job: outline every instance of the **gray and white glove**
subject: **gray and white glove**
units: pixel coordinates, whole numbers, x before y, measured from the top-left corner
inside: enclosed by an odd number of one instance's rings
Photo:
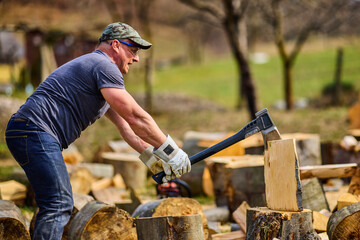
[[[162,182],[167,182],[176,177],[178,178],[185,173],[190,172],[191,168],[191,164],[188,155],[181,149],[177,145],[173,139],[167,134],[167,139],[158,149],[154,149],[153,153],[159,158],[163,161],[163,167],[166,175]]]
[[[149,147],[143,151],[139,157],[139,158],[150,170],[153,174],[156,174],[162,171],[163,171],[163,165],[161,160],[156,157],[153,153],[153,146],[151,146]]]

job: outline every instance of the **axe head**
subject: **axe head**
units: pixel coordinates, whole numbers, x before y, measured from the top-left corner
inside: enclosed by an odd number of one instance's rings
[[[270,116],[267,109],[266,108],[256,113],[257,120],[258,119],[259,119],[258,123],[258,127],[259,127],[263,136],[264,146],[266,150],[268,146],[268,141],[276,140],[280,140],[281,138],[281,136],[277,128],[270,117]]]

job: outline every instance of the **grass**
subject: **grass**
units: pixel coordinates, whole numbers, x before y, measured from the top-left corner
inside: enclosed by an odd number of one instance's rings
[[[189,95],[211,100],[227,107],[234,107],[237,98],[238,84],[238,79],[236,65],[231,56],[225,58],[208,60],[202,64],[198,65],[184,65],[176,66],[156,72],[154,87],[154,92],[180,92]],[[312,98],[320,95],[323,88],[327,85],[332,83],[335,70],[335,66],[337,46],[330,46],[330,47],[315,49],[301,52],[296,62],[293,71],[294,75],[294,92],[295,98]],[[264,64],[251,64],[251,68],[257,89],[260,102],[263,106],[268,106],[272,104],[277,100],[282,99],[284,95],[283,90],[282,70],[280,60],[277,54],[272,54],[268,62]],[[344,51],[343,80],[345,82],[353,83],[356,88],[360,88],[360,43],[355,41],[355,43],[343,43]],[[130,78],[127,82],[127,89],[132,92],[136,92],[143,89],[142,83],[137,82]]]

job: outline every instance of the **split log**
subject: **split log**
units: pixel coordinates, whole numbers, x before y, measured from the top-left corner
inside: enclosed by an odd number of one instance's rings
[[[360,129],[360,117],[359,119],[360,113],[360,91],[359,93],[359,101],[349,108],[348,112],[348,116],[350,123],[350,129]]]
[[[205,160],[208,168],[214,185],[215,201],[217,206],[228,206],[231,213],[244,201],[248,202],[250,206],[257,206],[265,204],[264,162],[264,157],[259,155],[246,155],[242,156],[234,156],[212,157]]]
[[[76,193],[88,195],[90,193],[91,189],[91,184],[96,181],[96,179],[90,172],[87,168],[76,168],[69,173],[70,175],[70,181],[72,188],[73,193]]]
[[[310,179],[306,179],[301,181],[302,189],[302,204],[303,208],[310,209],[314,211],[320,211],[324,209],[330,210],[329,205],[326,198],[325,193],[323,189],[321,184],[317,178],[312,178]]]
[[[328,224],[329,217],[317,211],[313,211],[313,227],[314,229],[317,233],[326,232],[327,222]]]
[[[77,165],[76,166],[76,167],[80,167],[88,169],[93,176],[97,178],[110,178],[114,177],[114,168],[111,164],[97,163],[81,163]]]
[[[13,202],[5,200],[0,200],[0,239],[9,240],[26,239],[30,240],[30,235],[27,229],[26,221],[20,210]]]
[[[241,230],[237,231],[229,232],[227,233],[213,234],[211,237],[212,240],[245,240],[246,238],[246,234],[242,231]]]
[[[242,231],[246,234],[246,214],[248,209],[250,209],[250,207],[246,201],[244,201],[238,208],[237,210],[233,212],[232,216],[236,223],[241,227]]]
[[[95,200],[100,201],[107,204],[112,204],[124,202],[124,201],[129,202],[129,200],[125,200],[128,198],[128,193],[125,189],[121,189],[113,187],[108,187],[108,188],[96,190],[91,192],[95,199]]]
[[[100,239],[126,239],[133,240],[137,239],[136,234],[136,229],[134,225],[134,219],[127,212],[116,207],[112,205],[108,205],[97,201],[92,201],[87,204],[75,215],[74,219],[70,222],[69,231],[69,239],[93,240]]]
[[[202,218],[200,214],[195,215],[177,216],[149,217],[136,219],[136,228],[138,240],[159,239],[187,240],[199,240],[204,239],[204,234],[202,224]]]
[[[350,193],[345,193],[341,194],[337,201],[337,210],[343,209],[342,208],[352,204],[360,201],[360,199],[359,197],[354,195]]]
[[[331,178],[340,178],[351,177],[356,174],[355,173],[357,168],[357,164],[355,163],[350,163],[346,164],[332,164],[316,166],[304,166],[300,167],[300,179],[306,179],[315,177],[318,178],[322,179]]]
[[[224,223],[225,222],[229,222],[230,220],[230,213],[228,208],[226,207],[218,207],[214,208],[211,208],[204,210],[204,213],[206,217],[207,221],[218,222]]]
[[[360,202],[357,202],[341,209],[332,214],[329,219],[327,226],[327,233],[330,240],[351,239],[360,239]]]
[[[295,139],[286,139],[284,140],[268,141],[268,150],[265,154],[264,170],[266,191],[266,197],[267,207],[274,210],[293,211],[300,211],[303,209],[302,204],[302,199],[301,184],[299,175],[299,165],[296,150]]]
[[[12,201],[19,205],[22,205],[24,202],[26,198],[27,189],[26,186],[13,180],[9,180],[11,181],[2,182],[0,183],[1,199],[3,200],[7,200]]]
[[[211,177],[210,171],[209,171],[208,167],[205,166],[203,173],[202,180],[202,188],[205,195],[211,197],[215,196],[213,183]]]
[[[275,238],[282,239],[289,239],[290,235],[292,237],[290,239],[320,239],[316,233],[313,229],[312,220],[312,214],[311,210],[306,209],[300,212],[277,211],[273,210],[263,207],[259,208],[252,208],[247,211],[247,226],[246,239],[249,240],[271,239]]]
[[[360,168],[357,168],[355,173],[353,177],[352,177],[349,185],[349,189],[348,192],[357,196],[360,196]]]
[[[138,197],[135,191],[131,187],[130,190],[130,200],[126,202],[125,201],[121,202],[119,202],[115,203],[116,207],[117,207],[124,210],[129,213],[132,214],[138,206],[142,205],[141,204],[140,198]]]
[[[124,180],[126,186],[136,189],[142,188],[145,186],[147,173],[147,168],[145,164],[143,164],[136,154],[119,153],[111,152],[106,152],[101,154],[104,162],[110,164],[114,166],[114,170],[115,174],[120,173]]]

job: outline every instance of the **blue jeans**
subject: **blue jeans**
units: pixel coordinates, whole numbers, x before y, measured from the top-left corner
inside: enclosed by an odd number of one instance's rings
[[[55,138],[42,130],[29,120],[25,118],[13,115],[8,124],[6,131],[6,140],[8,148],[16,160],[24,170],[31,185],[35,193],[35,199],[39,209],[36,219],[33,235],[33,239],[40,240],[44,239],[48,240],[53,239],[60,240],[62,236],[64,227],[69,220],[73,207],[72,191],[68,174],[62,155],[61,146]]]

